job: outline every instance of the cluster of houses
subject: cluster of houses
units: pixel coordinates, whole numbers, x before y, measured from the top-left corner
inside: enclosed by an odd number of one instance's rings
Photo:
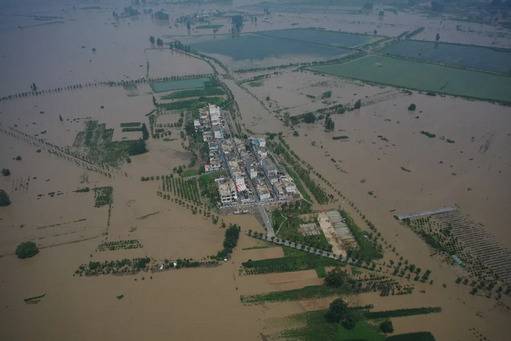
[[[215,105],[210,105],[201,111],[199,118],[194,121],[194,128],[202,133],[203,140],[209,145],[209,162],[205,166],[205,172],[217,172],[221,174],[216,180],[221,203],[225,207],[234,207],[238,206],[292,201],[301,197],[292,179],[283,168],[278,166],[276,162],[266,148],[266,139],[259,137],[250,137],[246,139],[241,139],[232,135],[229,127],[219,107]]]

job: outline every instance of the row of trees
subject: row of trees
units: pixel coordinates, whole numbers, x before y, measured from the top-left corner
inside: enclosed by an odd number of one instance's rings
[[[161,48],[164,44],[163,40],[160,38],[155,38],[154,36],[150,36],[149,40],[152,46],[156,45]]]

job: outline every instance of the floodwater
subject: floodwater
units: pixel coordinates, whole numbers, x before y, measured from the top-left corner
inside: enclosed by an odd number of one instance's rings
[[[257,340],[289,327],[287,316],[327,307],[332,298],[246,306],[241,303],[240,295],[291,289],[322,283],[313,270],[290,273],[243,276],[239,271],[241,263],[249,259],[264,259],[284,256],[280,247],[261,248],[261,243],[246,236],[243,232],[264,230],[252,215],[224,216],[221,220],[242,225],[242,234],[232,259],[214,268],[200,268],[122,276],[74,277],[78,265],[91,261],[147,256],[155,258],[202,258],[215,254],[222,246],[224,230],[210,219],[157,196],[159,181],[140,182],[141,177],[168,175],[174,167],[190,163],[191,154],[184,148],[177,129],[173,129],[171,139],[148,140],[149,153],[135,156],[110,178],[85,169],[16,138],[0,133],[0,167],[11,170],[11,176],[0,176],[0,187],[8,192],[13,204],[0,208],[0,267],[5,271],[0,280],[0,340],[118,339],[133,340]],[[273,74],[258,86],[238,83],[259,73],[219,75],[232,92],[240,109],[240,123],[248,133],[281,132],[292,148],[360,208],[404,258],[424,269],[431,269],[434,284],[417,284],[413,295],[384,297],[368,294],[347,297],[353,305],[374,304],[377,310],[438,305],[444,310],[440,314],[394,319],[395,332],[429,330],[440,340],[477,340],[470,328],[474,328],[491,340],[502,340],[510,316],[508,299],[501,302],[468,294],[469,289],[453,283],[464,271],[445,264],[412,232],[394,220],[392,212],[407,212],[457,204],[464,213],[483,225],[504,247],[511,247],[509,204],[511,200],[511,112],[509,107],[445,96],[410,95],[394,88],[376,86],[287,69]],[[174,26],[174,19],[185,14],[206,14],[218,9],[230,11],[232,6],[149,4],[152,9],[166,8],[171,17],[170,23],[154,21],[149,15],[116,20],[112,15],[130,4],[126,1],[67,1],[7,0],[0,4],[0,97],[30,90],[32,82],[42,89],[97,82],[211,73],[211,65],[187,55],[152,46],[148,36],[163,37],[167,40],[189,37],[185,25]],[[122,122],[146,122],[153,105],[151,88],[145,83],[131,89],[103,85],[0,102],[0,128],[13,127],[61,146],[71,146],[87,120],[94,119],[117,131]],[[244,32],[296,27],[316,27],[362,33],[395,36],[422,26],[426,28],[414,38],[430,40],[440,31],[442,41],[511,47],[510,32],[493,26],[431,17],[412,12],[386,11],[382,19],[375,12],[368,15],[348,10],[280,11],[257,23],[246,22]],[[361,98],[362,109],[334,116],[335,132],[325,133],[321,123],[311,126],[300,124],[297,136],[281,121],[285,112],[292,116],[340,103],[350,105]],[[109,218],[108,207],[94,208],[94,194],[74,192],[85,187],[113,186],[113,203]],[[95,249],[103,240],[138,239],[144,245],[140,249],[100,252]],[[37,256],[23,261],[13,256],[17,243],[34,239],[42,249]],[[229,34],[230,18],[221,13],[210,20],[224,25],[217,34]],[[263,9],[246,0],[235,1],[233,5],[260,15]],[[24,298],[46,294],[39,304],[25,304]],[[347,142],[331,139],[338,134],[350,136]],[[191,36],[213,33],[192,28]],[[430,139],[419,131],[435,133],[437,138]],[[412,102],[418,107],[413,113],[406,109]],[[329,98],[320,98],[327,90],[332,92]],[[396,259],[386,253],[384,262]]]

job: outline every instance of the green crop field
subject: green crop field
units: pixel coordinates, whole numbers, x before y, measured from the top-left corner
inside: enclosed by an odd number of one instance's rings
[[[418,90],[442,93],[481,99],[511,103],[511,77],[507,77],[480,72],[450,68],[443,66],[410,61],[388,57],[372,55],[360,58],[343,63],[314,66],[310,70],[327,74],[400,87]]]
[[[283,331],[281,335],[286,339],[314,341],[327,340],[352,340],[381,341],[385,340],[385,336],[373,325],[364,320],[357,322],[356,326],[350,330],[346,329],[339,323],[331,323],[327,322],[324,316],[326,311],[319,310],[293,316],[293,320],[300,322],[304,326],[294,329],[288,329]]]
[[[428,62],[484,71],[489,72],[511,75],[511,50],[499,49],[480,46],[467,45],[410,40],[402,40],[386,47],[382,52],[388,55]]]
[[[307,28],[299,28],[295,29],[289,29],[259,32],[256,34],[267,36],[274,38],[289,39],[310,43],[333,46],[336,47],[352,47],[364,45],[380,39],[380,37],[359,34],[355,34],[321,29]]]
[[[191,47],[199,52],[226,56],[236,61],[245,60],[262,60],[266,58],[276,58],[284,56],[309,56],[314,58],[329,59],[337,58],[351,52],[348,49],[321,45],[296,40],[276,38],[257,34],[243,34],[239,37],[233,38],[229,35],[217,36],[217,39],[207,41],[192,43]]]
[[[202,78],[190,79],[178,80],[156,81],[150,83],[150,85],[153,91],[157,93],[170,91],[177,90],[193,89],[204,88],[206,83],[211,79],[207,77]]]

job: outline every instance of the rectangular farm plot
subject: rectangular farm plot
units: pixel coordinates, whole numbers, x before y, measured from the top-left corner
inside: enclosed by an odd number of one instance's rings
[[[219,37],[215,40],[204,41],[190,44],[192,48],[201,52],[208,54],[212,54],[225,56],[235,61],[246,60],[262,60],[268,58],[276,58],[296,55],[324,59],[332,59],[346,54],[350,52],[348,49],[326,46],[290,39],[281,39],[259,34],[245,34],[235,38],[228,36]]]
[[[501,49],[488,47],[445,43],[437,43],[428,41],[402,40],[386,47],[382,52],[388,55],[393,56],[412,59],[419,61],[448,65],[458,67],[502,74],[511,75],[511,50]]]
[[[424,91],[429,91],[473,98],[506,102],[511,102],[511,78],[507,77],[480,72],[457,69],[438,65],[422,63],[388,57],[372,55],[367,56],[344,63],[315,66],[310,68],[310,70],[332,75],[388,85]]]
[[[381,39],[381,37],[350,33],[310,28],[302,29],[304,28],[299,28],[295,29],[290,29],[270,31],[260,32],[258,34],[275,38],[298,40],[299,41],[317,44],[326,45],[337,47],[345,47],[350,48],[365,45]]]
[[[177,90],[194,89],[204,88],[206,83],[211,79],[207,77],[198,78],[177,80],[173,80],[157,81],[151,82],[150,86],[155,93],[171,91]]]

